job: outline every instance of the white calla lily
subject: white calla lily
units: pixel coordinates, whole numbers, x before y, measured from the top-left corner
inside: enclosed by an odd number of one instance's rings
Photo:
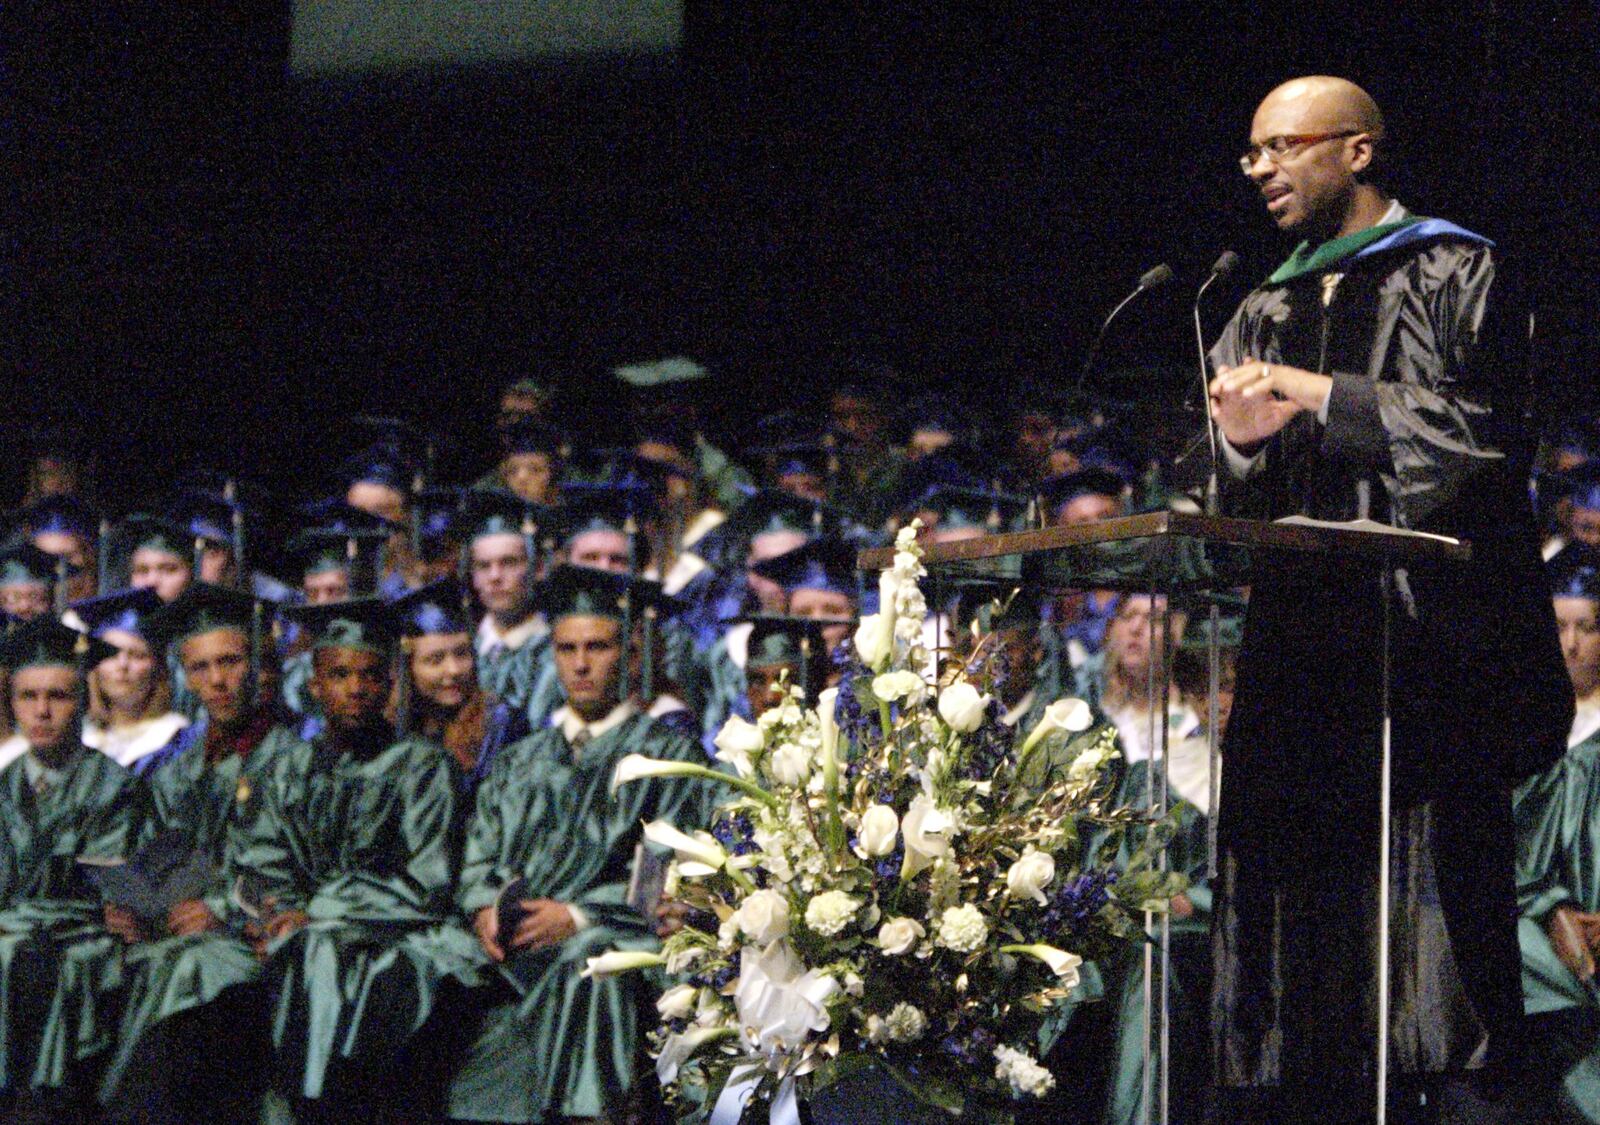
[[[659,819],[645,824],[642,831],[646,839],[660,846],[672,849],[677,855],[679,869],[684,875],[694,877],[712,875],[727,864],[728,854],[709,832],[698,831],[691,835],[683,832],[667,821]]]
[[[660,953],[613,950],[600,955],[586,959],[586,967],[579,973],[582,978],[602,979],[626,972],[664,965],[666,960]]]
[[[1021,753],[1025,755],[1044,739],[1060,731],[1079,732],[1086,730],[1092,725],[1093,715],[1088,705],[1081,699],[1067,697],[1049,704],[1040,720],[1024,742]]]
[[[1021,954],[1033,957],[1045,963],[1056,976],[1062,987],[1072,988],[1079,983],[1079,969],[1083,962],[1082,956],[1045,944],[1020,944],[1000,946],[1000,952]]]

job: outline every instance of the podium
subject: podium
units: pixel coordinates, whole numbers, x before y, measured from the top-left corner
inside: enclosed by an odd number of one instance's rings
[[[1470,544],[1364,521],[1348,524],[1290,521],[1269,522],[1162,511],[1083,524],[993,535],[926,546],[924,560],[934,606],[962,586],[979,585],[1057,594],[1103,589],[1169,599],[1179,595],[1199,599],[1251,583],[1252,562],[1269,557],[1315,557],[1373,571],[1380,577],[1383,646],[1379,808],[1374,811],[1379,833],[1378,928],[1374,965],[1377,981],[1377,1017],[1374,1028],[1377,1123],[1386,1119],[1390,1013],[1390,865],[1392,765],[1392,726],[1389,697],[1392,618],[1397,597],[1396,578],[1410,568],[1456,565],[1471,558]],[[1170,921],[1165,913],[1145,916],[1144,979],[1143,1122],[1167,1124],[1169,1117]],[[1145,805],[1151,816],[1165,816],[1169,806],[1168,765],[1170,666],[1165,615],[1151,614],[1148,689],[1152,767]],[[1209,637],[1210,875],[1216,876],[1216,833],[1219,781],[1217,694],[1219,679],[1218,606],[1211,600]],[[857,564],[865,571],[891,567],[893,547],[862,551]]]

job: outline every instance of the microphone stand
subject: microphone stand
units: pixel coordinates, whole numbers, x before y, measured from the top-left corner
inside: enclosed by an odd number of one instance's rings
[[[1239,259],[1233,251],[1225,251],[1219,258],[1198,290],[1192,308],[1192,314],[1197,349],[1202,409],[1204,413],[1209,451],[1209,473],[1205,489],[1203,509],[1207,517],[1220,515],[1219,491],[1220,487],[1220,460],[1216,424],[1210,408],[1209,393],[1209,367],[1204,341],[1200,310],[1203,297],[1212,283],[1235,267]]]
[[[1169,281],[1173,275],[1172,270],[1164,262],[1148,270],[1139,278],[1136,288],[1118,303],[1102,324],[1086,357],[1074,390],[1081,392],[1098,356],[1109,327],[1125,307],[1143,292]]]

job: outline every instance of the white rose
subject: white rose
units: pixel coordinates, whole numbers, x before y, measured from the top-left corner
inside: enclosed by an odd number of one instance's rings
[[[747,897],[731,918],[737,927],[758,945],[765,946],[788,935],[790,924],[790,910],[787,898],[776,890],[762,889],[754,892]]]
[[[1042,740],[1060,731],[1080,732],[1088,729],[1093,720],[1091,710],[1083,700],[1067,697],[1048,704],[1039,722],[1026,738],[1021,752],[1025,754]]]
[[[1068,770],[1068,780],[1079,781],[1093,777],[1108,762],[1118,756],[1119,752],[1113,744],[1097,742],[1081,752],[1074,760]]]
[[[852,922],[861,903],[844,892],[835,890],[822,893],[808,903],[805,913],[806,924],[813,931],[823,936],[832,936],[843,930]]]
[[[877,937],[880,948],[885,954],[897,956],[911,952],[925,936],[926,931],[920,923],[911,918],[897,917],[887,921],[880,927]]]
[[[1056,1084],[1050,1072],[1022,1051],[1002,1045],[995,1048],[994,1056],[997,1060],[995,1078],[1009,1083],[1014,1093],[1042,1097]]]
[[[976,730],[984,720],[992,696],[979,693],[975,686],[964,680],[957,680],[941,692],[938,701],[938,710],[941,717],[954,732],[966,734]]]
[[[910,879],[937,859],[950,854],[951,839],[955,826],[953,819],[945,812],[937,808],[931,798],[925,794],[918,794],[912,801],[901,824],[905,848],[905,857],[901,872],[902,881]]]
[[[688,1019],[696,1013],[699,991],[694,985],[680,984],[663,992],[656,1002],[656,1008],[662,1020],[681,1019]]]
[[[862,815],[858,831],[859,850],[867,857],[883,857],[893,852],[896,845],[899,827],[899,819],[893,808],[882,804],[873,804]]]
[[[971,953],[982,947],[988,936],[987,921],[975,905],[970,903],[945,909],[940,918],[938,928],[938,942],[957,953]]]
[[[791,740],[780,745],[767,757],[767,768],[774,781],[783,786],[800,787],[805,785],[811,774],[812,756],[810,751],[796,741]]]
[[[1052,856],[1029,848],[1007,871],[1006,884],[1011,895],[1018,898],[1031,898],[1041,905],[1045,905],[1048,900],[1043,890],[1055,877],[1056,865]]]
[[[765,744],[765,730],[737,715],[732,714],[714,739],[717,760],[733,765],[741,777],[750,778],[754,772],[751,755],[761,750]]]
[[[909,670],[899,670],[884,673],[875,677],[872,682],[872,694],[881,701],[890,702],[903,698],[914,703],[924,692],[927,685],[919,673]]]

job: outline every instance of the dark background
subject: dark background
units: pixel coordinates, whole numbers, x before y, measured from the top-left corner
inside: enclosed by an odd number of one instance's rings
[[[1187,304],[1197,277],[1224,247],[1242,253],[1245,267],[1215,293],[1211,325],[1286,252],[1234,162],[1256,101],[1278,81],[1304,72],[1338,72],[1365,85],[1385,108],[1404,153],[1403,200],[1489,234],[1530,267],[1539,292],[1540,375],[1550,392],[1595,407],[1596,218],[1596,34],[1591,4],[1463,3],[1353,6],[1083,3],[1066,13],[986,5],[984,15],[846,15],[787,5],[687,3],[684,48],[678,56],[404,73],[319,83],[288,78],[289,6],[82,2],[0,5],[0,372],[13,477],[21,433],[51,417],[81,423],[100,452],[106,498],[124,507],[192,464],[239,468],[289,493],[315,490],[348,446],[340,416],[361,409],[420,418],[456,443],[455,477],[483,468],[488,412],[499,384],[524,373],[566,380],[578,409],[606,416],[608,364],[687,352],[715,368],[728,438],[755,412],[815,396],[842,353],[888,360],[918,386],[943,387],[993,409],[1020,390],[1070,380],[1099,318],[1146,267],[1168,260],[1181,281],[1132,309],[1107,346],[1108,365],[1152,367],[1143,394],[1173,401],[1193,367]]]

